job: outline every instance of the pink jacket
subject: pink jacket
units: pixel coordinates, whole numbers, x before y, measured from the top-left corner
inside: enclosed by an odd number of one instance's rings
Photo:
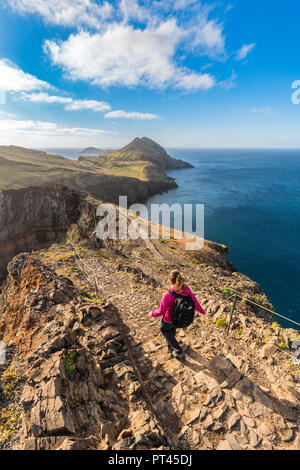
[[[162,316],[165,322],[171,323],[171,312],[175,301],[175,297],[170,293],[166,292],[163,296],[159,309],[151,312],[151,317],[158,317]],[[205,310],[201,306],[192,292],[190,288],[186,285],[183,292],[179,293],[184,296],[190,295],[195,303],[195,309],[202,314],[205,315]],[[178,293],[174,287],[172,287],[172,290],[177,293]]]

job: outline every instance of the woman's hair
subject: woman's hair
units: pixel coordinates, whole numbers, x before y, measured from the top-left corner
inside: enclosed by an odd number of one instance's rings
[[[185,287],[184,280],[178,270],[172,270],[169,276],[169,279],[171,283],[175,288],[177,291],[181,293],[184,289],[184,288]]]

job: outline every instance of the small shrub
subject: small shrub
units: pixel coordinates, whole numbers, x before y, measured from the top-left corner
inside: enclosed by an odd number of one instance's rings
[[[287,349],[287,348],[286,344],[282,341],[279,345],[279,347],[283,350]]]
[[[19,425],[20,421],[20,417],[17,413],[13,411],[9,411],[5,409],[1,409],[0,412],[0,443],[3,442],[8,439],[11,435],[17,428]]]
[[[227,323],[226,319],[224,318],[221,318],[217,319],[215,323],[216,323],[216,327],[217,326],[220,328],[226,328],[228,326]]]
[[[261,306],[270,310],[275,310],[274,307],[269,301],[266,295],[265,294],[261,295],[257,294],[253,294],[251,298],[254,302]]]
[[[9,367],[2,373],[1,380],[3,384],[3,398],[8,399],[9,399],[14,395],[15,389],[16,386],[19,380],[16,375],[15,369],[15,365],[14,361],[12,361]]]
[[[275,331],[280,329],[280,325],[276,322],[273,322],[272,325],[272,329],[275,330]]]
[[[233,295],[236,295],[236,291],[234,289],[230,288],[223,288],[221,289],[224,294],[229,297]]]
[[[71,379],[73,376],[76,370],[76,362],[75,364],[77,354],[76,354],[75,350],[74,352],[71,352],[65,356],[63,362],[66,374],[69,379]]]

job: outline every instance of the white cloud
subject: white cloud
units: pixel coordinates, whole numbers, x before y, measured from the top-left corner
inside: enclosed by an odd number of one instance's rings
[[[44,121],[23,120],[7,119],[0,119],[0,135],[3,133],[9,133],[9,134],[21,132],[37,133],[45,135],[50,135],[48,134],[57,135],[55,134],[87,135],[94,134],[101,135],[105,133],[111,133],[103,130],[76,127],[72,128],[63,126],[56,123]]]
[[[50,88],[49,84],[41,80],[30,74],[23,71],[10,61],[6,59],[0,59],[0,89],[7,91],[15,91],[15,92],[36,90],[46,88]]]
[[[252,43],[250,44],[246,44],[241,47],[242,48],[238,50],[236,54],[236,60],[241,60],[245,59],[248,55],[254,48],[256,45],[256,43]]]
[[[143,120],[147,120],[162,119],[159,115],[147,113],[133,112],[128,112],[121,110],[116,110],[105,114],[105,118],[121,118],[128,119]]]
[[[53,63],[62,67],[70,78],[74,80],[80,79],[104,87],[116,85],[131,86],[143,85],[152,88],[163,88],[169,86],[184,89],[206,89],[214,85],[214,79],[209,74],[202,75],[176,64],[175,55],[177,48],[181,42],[186,37],[187,33],[179,28],[175,20],[173,19],[161,23],[158,27],[148,27],[144,29],[134,29],[131,25],[117,24],[112,24],[102,33],[93,34],[83,31],[72,35],[64,42],[46,41],[45,50],[49,55]]]
[[[120,3],[120,10],[123,15],[124,19],[125,23],[126,22],[131,19],[134,19],[139,21],[142,22],[150,18],[149,10],[140,6],[138,0],[121,0]]]
[[[225,89],[228,90],[233,88],[236,87],[237,83],[237,75],[233,70],[230,78],[224,80],[218,83],[218,84],[220,87]]]
[[[60,103],[64,104],[68,103],[72,103],[72,98],[50,95],[48,93],[42,92],[40,93],[22,93],[19,98],[20,99],[25,101],[43,103]]]
[[[178,88],[186,91],[190,91],[199,89],[206,90],[212,88],[216,83],[215,79],[212,75],[208,74],[200,74],[191,72],[189,73],[179,72],[178,74],[176,86]]]
[[[3,112],[5,111],[0,111],[0,116],[4,116],[8,118],[16,117],[16,115],[11,113]]]
[[[47,145],[56,147],[61,146],[69,146],[73,147],[77,145],[87,144],[87,143],[101,139],[103,139],[103,143],[112,138],[113,133],[105,130],[77,127],[70,127],[51,122],[44,121],[5,119],[0,119],[0,138],[3,145],[7,144],[41,146],[47,147]]]
[[[198,17],[197,25],[192,28],[195,34],[194,40],[192,41],[192,45],[195,49],[200,48],[200,52],[213,58],[219,56],[225,55],[225,38],[223,34],[223,27],[215,20],[208,20],[206,13],[201,13]]]
[[[278,114],[278,111],[269,107],[263,107],[261,108],[253,108],[250,110],[252,114],[253,113],[258,113],[262,114],[263,113],[271,115],[275,115]]]
[[[65,104],[65,110],[70,111],[75,111],[87,109],[87,110],[100,111],[107,111],[111,109],[110,105],[105,102],[94,100],[75,100],[69,97],[64,97],[60,96],[50,95],[47,93],[21,93],[20,99],[31,102],[52,103],[58,103]]]
[[[96,111],[107,111],[111,109],[111,106],[107,103],[94,100],[73,100],[72,103],[68,104],[65,108],[66,110],[71,111],[84,110],[84,109]]]
[[[75,26],[86,25],[98,29],[102,26],[103,21],[111,16],[113,12],[113,8],[111,4],[106,1],[80,0],[9,0],[11,7],[16,11],[23,13],[39,14],[45,21],[54,24],[65,26]]]
[[[54,64],[62,67],[68,77],[74,80],[84,80],[103,87],[114,86],[136,86],[141,85],[153,88],[173,87],[185,90],[204,89],[212,87],[215,83],[214,77],[202,74],[195,70],[190,70],[184,66],[185,53],[192,53],[196,56],[205,55],[215,58],[225,57],[225,37],[223,31],[223,25],[219,20],[208,18],[216,5],[203,4],[197,0],[143,0],[118,0],[114,2],[101,0],[9,0],[10,5],[19,13],[40,14],[46,22],[73,27],[77,30],[66,41],[52,40],[45,41],[45,48]]]

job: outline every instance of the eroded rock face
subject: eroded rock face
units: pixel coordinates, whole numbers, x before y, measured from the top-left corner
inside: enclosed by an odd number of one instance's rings
[[[106,177],[102,175],[99,182],[94,183],[91,178],[87,185],[87,191],[99,200],[91,206],[87,195],[66,186],[58,185],[51,187],[33,187],[15,190],[0,191],[0,279],[4,279],[7,273],[6,268],[8,263],[16,254],[26,251],[38,250],[49,246],[55,241],[60,240],[72,224],[78,221],[79,217],[84,217],[86,209],[95,209],[102,201],[119,204],[119,195],[127,195],[129,205],[138,200],[143,201],[155,194],[177,187],[175,180],[164,175],[157,181],[141,181],[135,178]],[[88,215],[93,224],[91,228],[83,224],[85,232],[95,229],[96,221],[95,212]]]
[[[26,251],[37,250],[50,245],[54,241],[62,237],[72,223],[78,220],[81,195],[72,189],[62,186],[56,186],[54,187],[26,188],[18,190],[9,190],[0,192],[0,277],[4,277],[6,273],[6,267],[9,261],[19,252]]]
[[[182,364],[171,357],[160,336],[158,322],[147,315],[150,305],[158,304],[167,282],[168,270],[149,252],[139,246],[138,258],[126,255],[129,246],[122,246],[123,252],[93,244],[91,239],[76,242],[76,252],[80,252],[81,260],[77,261],[73,244],[55,245],[34,255],[23,253],[14,258],[9,265],[9,274],[0,296],[0,338],[7,346],[6,372],[14,360],[19,380],[11,400],[1,401],[6,384],[0,368],[0,406],[18,412],[22,424],[0,448],[53,449],[159,449],[163,448],[186,449],[299,449],[300,415],[299,379],[285,354],[279,348],[270,356],[262,354],[265,336],[278,343],[288,334],[294,337],[298,334],[295,330],[282,331],[282,338],[275,337],[272,325],[256,315],[247,304],[241,304],[234,316],[235,328],[228,334],[214,323],[216,318],[230,316],[232,299],[220,295],[220,287],[233,285],[240,294],[252,292],[258,287],[243,275],[211,265],[199,265],[197,270],[185,256],[183,260],[186,277],[207,313],[206,317],[198,316],[188,330],[178,330],[178,337],[186,353],[186,362]],[[81,213],[79,231],[92,228],[95,200],[86,197]],[[87,281],[89,273],[97,280],[102,292],[90,301],[91,285]],[[78,268],[85,265],[85,274]],[[172,266],[176,255],[172,252]]]
[[[22,375],[23,385],[19,401],[21,426],[9,446],[15,449],[65,449],[110,448],[123,439],[116,439],[121,430],[129,429],[130,438],[127,444],[133,448],[140,446],[147,448],[162,445],[153,418],[144,416],[143,407],[138,403],[141,399],[139,386],[131,389],[133,373],[128,357],[128,352],[116,318],[116,309],[108,302],[103,302],[96,305],[86,300],[82,300],[82,294],[67,279],[57,276],[54,271],[46,267],[40,260],[25,253],[17,256],[9,265],[9,276],[4,287],[0,303],[5,306],[0,315],[0,337],[7,343],[13,343],[16,352],[15,357]],[[134,420],[135,406],[140,408],[140,417],[138,422]],[[129,417],[129,403],[133,404],[133,419]],[[123,371],[119,376],[114,373],[116,364]],[[143,430],[143,437],[134,435]]]

